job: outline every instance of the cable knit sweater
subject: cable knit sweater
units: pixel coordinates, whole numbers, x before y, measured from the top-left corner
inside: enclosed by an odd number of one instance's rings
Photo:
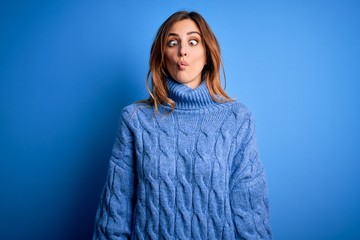
[[[93,239],[271,239],[271,230],[269,222],[269,210],[264,170],[258,155],[254,130],[254,121],[251,113],[245,106],[238,102],[217,103],[212,100],[205,82],[193,90],[168,78],[169,96],[177,103],[173,113],[167,115],[169,108],[164,106],[159,108],[159,114],[154,114],[154,109],[146,104],[135,103],[124,108],[122,114],[115,143],[109,165],[108,175],[97,213]]]

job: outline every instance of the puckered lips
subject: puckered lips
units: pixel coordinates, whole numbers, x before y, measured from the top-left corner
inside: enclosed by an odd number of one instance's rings
[[[187,66],[189,66],[187,62],[182,60],[180,61],[178,61],[177,65],[179,70],[185,70]]]

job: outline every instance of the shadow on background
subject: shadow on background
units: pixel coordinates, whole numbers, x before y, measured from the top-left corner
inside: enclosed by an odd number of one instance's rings
[[[89,119],[95,119],[91,126],[92,131],[91,138],[87,139],[84,145],[83,155],[82,159],[86,159],[86,164],[85,169],[77,181],[77,188],[74,192],[72,210],[67,214],[67,218],[63,222],[64,226],[68,226],[58,239],[91,239],[96,212],[100,198],[101,191],[105,183],[108,164],[110,158],[111,150],[115,136],[117,124],[120,114],[121,109],[132,102],[134,93],[137,87],[132,82],[133,77],[129,74],[121,74],[121,76],[113,76],[113,78],[118,80],[121,84],[116,88],[108,89],[104,89],[98,101],[102,102],[101,106],[93,111]],[[105,114],[103,108],[105,108]]]
[[[0,131],[1,135],[0,144],[1,155],[0,170],[1,198],[0,211],[0,239],[45,239],[91,239],[96,211],[102,188],[105,182],[108,164],[121,110],[124,106],[147,96],[144,84],[145,74],[143,70],[137,70],[139,62],[146,66],[147,56],[137,60],[131,50],[125,47],[124,31],[129,33],[133,30],[122,27],[123,17],[118,11],[122,3],[110,2],[105,3],[74,1],[53,2],[37,1],[30,3],[18,1],[13,2],[5,1],[0,6],[1,23],[0,92]]]

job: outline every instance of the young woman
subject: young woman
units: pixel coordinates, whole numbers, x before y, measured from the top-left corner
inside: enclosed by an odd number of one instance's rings
[[[150,96],[148,100],[132,104],[123,109],[117,135],[109,165],[108,176],[97,212],[94,239],[257,239],[271,239],[271,233],[267,192],[264,170],[257,152],[253,117],[251,113],[244,105],[229,98],[221,86],[220,77],[221,58],[219,45],[212,31],[202,16],[195,12],[180,11],[173,14],[162,24],[153,43],[151,50],[148,80],[151,79]]]

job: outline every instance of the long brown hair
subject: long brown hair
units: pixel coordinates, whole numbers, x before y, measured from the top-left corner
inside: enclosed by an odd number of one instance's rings
[[[226,93],[221,85],[220,74],[220,67],[221,65],[224,75],[224,81],[225,79],[225,75],[222,62],[221,60],[220,47],[214,34],[205,20],[200,14],[196,12],[178,11],[173,14],[160,26],[151,48],[149,63],[149,69],[146,80],[146,86],[150,95],[149,99],[144,101],[154,106],[156,111],[158,110],[158,106],[162,104],[169,105],[173,111],[176,105],[174,101],[168,97],[168,90],[166,81],[166,77],[169,75],[166,70],[164,57],[166,48],[166,41],[168,37],[170,29],[174,23],[182,20],[189,19],[193,20],[199,29],[202,36],[202,40],[205,46],[207,63],[202,70],[202,78],[207,84],[208,89],[212,99],[217,102],[227,102],[232,100]],[[151,75],[151,90],[149,86],[149,79]]]

